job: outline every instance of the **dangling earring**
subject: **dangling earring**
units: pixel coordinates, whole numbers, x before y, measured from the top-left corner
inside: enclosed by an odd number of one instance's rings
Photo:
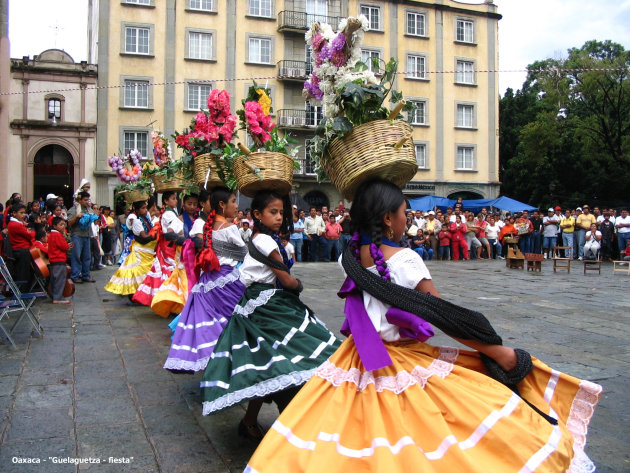
[[[390,240],[394,237],[394,233],[390,225],[389,227],[388,225],[386,233],[386,238]]]

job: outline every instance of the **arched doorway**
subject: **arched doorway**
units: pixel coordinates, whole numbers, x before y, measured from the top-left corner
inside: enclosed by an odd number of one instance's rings
[[[310,205],[308,206],[313,206],[320,210],[324,206],[325,206],[330,208],[329,201],[328,197],[322,192],[317,190],[312,190],[304,195],[304,200]]]
[[[72,156],[68,150],[62,146],[58,145],[47,145],[38,150],[34,158],[34,190],[33,195],[34,199],[45,198],[47,194],[51,193],[63,197],[66,206],[71,205],[72,201],[74,174],[74,164]]]

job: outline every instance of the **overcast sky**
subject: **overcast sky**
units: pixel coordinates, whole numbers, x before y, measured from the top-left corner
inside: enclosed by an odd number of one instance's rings
[[[630,0],[494,0],[504,18],[499,23],[499,67],[501,71],[521,70],[534,61],[552,57],[566,57],[566,50],[572,47],[580,47],[589,39],[616,41],[630,50]],[[49,48],[60,48],[68,52],[76,62],[87,59],[87,0],[11,0],[9,6],[11,57],[33,56]],[[501,72],[499,78],[501,95],[507,87],[520,88],[525,78],[525,72]]]

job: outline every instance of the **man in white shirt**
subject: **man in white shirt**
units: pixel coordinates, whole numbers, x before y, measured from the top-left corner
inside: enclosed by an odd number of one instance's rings
[[[627,207],[621,210],[621,215],[615,218],[615,226],[617,233],[618,240],[619,250],[621,254],[621,259],[623,259],[623,255],[626,248],[630,239],[630,218]]]
[[[327,251],[328,247],[327,242],[323,235],[325,232],[325,224],[320,214],[319,216],[315,207],[311,207],[309,213],[309,217],[306,218],[304,222],[304,231],[309,241],[309,260],[315,262],[319,261],[319,256],[320,246],[324,256],[323,260],[326,260],[325,255],[329,254]]]
[[[420,210],[421,211],[416,211],[413,219],[414,223],[418,228],[422,228],[423,225],[425,221],[424,214],[424,212]]]

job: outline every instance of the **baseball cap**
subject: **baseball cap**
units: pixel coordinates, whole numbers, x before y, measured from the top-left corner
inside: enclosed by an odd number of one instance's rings
[[[548,207],[548,212],[554,212],[554,209],[550,207],[549,209]]]
[[[582,211],[582,207],[577,207],[576,210]]]
[[[60,196],[58,196],[53,193],[49,193],[46,197],[46,200],[56,199]]]
[[[428,215],[435,215],[435,212],[434,211],[430,211],[429,210]]]
[[[555,209],[556,210],[561,210],[561,207],[560,206],[556,206]]]

